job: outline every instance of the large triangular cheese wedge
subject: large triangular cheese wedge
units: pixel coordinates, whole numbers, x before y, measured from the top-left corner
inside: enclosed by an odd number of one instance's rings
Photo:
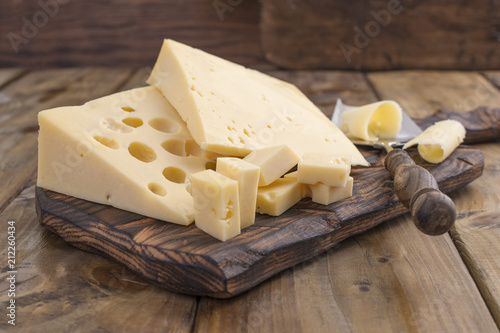
[[[194,219],[193,199],[186,189],[186,181],[189,175],[205,169],[210,160],[194,141],[181,118],[164,97],[155,87],[146,87],[119,93],[89,102],[82,106],[57,108],[40,112],[38,117],[40,126],[39,143],[38,186],[87,200],[112,206],[151,217],[184,225],[191,223]]]
[[[353,144],[347,138],[314,104],[293,85],[206,53],[202,51],[171,40],[165,40],[156,64],[148,81],[149,84],[157,86],[186,122],[189,130],[198,144],[204,149],[228,155],[243,156],[256,149],[271,146],[286,144],[300,156],[307,152],[351,155],[353,165],[369,165]]]

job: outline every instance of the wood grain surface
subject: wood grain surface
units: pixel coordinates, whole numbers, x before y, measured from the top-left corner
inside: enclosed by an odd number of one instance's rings
[[[451,195],[457,207],[458,218],[451,232],[452,238],[463,259],[466,263],[488,306],[498,323],[500,323],[500,283],[499,274],[500,262],[497,254],[500,249],[498,241],[500,234],[500,212],[499,207],[500,189],[496,185],[499,181],[499,145],[494,143],[478,145],[485,157],[485,170],[484,175],[464,190]],[[402,107],[413,115],[429,116],[437,109],[449,109],[457,111],[464,111],[483,106],[500,107],[500,94],[493,84],[480,74],[472,72],[447,72],[445,76],[440,71],[430,72],[408,71],[382,74],[374,73],[367,75],[381,99],[397,95]]]
[[[173,291],[195,295],[228,298],[239,294],[277,273],[313,257],[345,239],[365,231],[389,219],[399,216],[406,211],[395,196],[392,181],[380,158],[380,151],[363,149],[362,153],[373,166],[369,168],[353,168],[351,175],[356,179],[352,197],[327,206],[313,203],[310,199],[305,199],[278,217],[258,215],[255,225],[245,229],[241,235],[225,242],[220,242],[192,225],[188,227],[163,222],[103,205],[93,203],[40,188],[36,189],[37,211],[41,224],[60,236],[69,243],[79,248],[107,256],[123,264],[147,278]],[[428,166],[443,192],[455,191],[481,176],[484,162],[480,150],[472,147],[464,147],[456,150],[445,162],[435,166]]]
[[[499,287],[498,208],[500,193],[496,185],[500,179],[498,171],[499,143],[479,144],[485,159],[485,173],[471,184],[451,194],[459,213],[459,218],[450,235],[431,237],[424,235],[413,226],[408,213],[342,242],[326,252],[280,273],[248,291],[229,300],[187,296],[158,288],[122,266],[100,256],[78,250],[38,224],[35,211],[34,173],[26,182],[10,189],[0,203],[0,225],[6,226],[7,221],[15,220],[19,232],[17,240],[17,329],[26,332],[152,332],[165,331],[188,332],[283,332],[389,332],[497,332],[500,321],[498,314]],[[467,111],[479,106],[498,106],[500,94],[494,83],[499,82],[497,73],[410,71],[365,74],[357,72],[317,71],[282,71],[270,70],[271,74],[296,84],[330,117],[337,97],[349,104],[359,105],[385,98],[397,99],[412,117],[420,118],[428,116],[440,109]],[[94,96],[141,85],[147,69],[135,71],[121,82],[96,91],[84,85]],[[6,179],[23,165],[13,165],[14,154],[6,155],[15,140],[6,140],[0,140],[0,174]],[[56,104],[83,103],[81,91],[73,88],[62,93]],[[20,79],[38,73],[29,71],[0,87],[0,95]],[[32,104],[19,109],[13,116],[39,108],[35,99]],[[6,237],[0,239],[1,261],[6,262]],[[11,91],[12,103],[21,103],[26,96]],[[0,274],[0,290],[7,290],[5,269]],[[112,79],[108,70],[98,69],[101,80]],[[4,321],[0,321],[0,330],[9,331],[11,327]],[[0,303],[8,301],[6,293],[1,292]],[[94,69],[80,69],[77,74],[87,73]],[[36,123],[35,119],[26,118],[27,123]]]
[[[205,50],[236,62],[248,65],[265,62],[260,46],[259,29],[259,5],[258,1],[228,0],[205,1],[201,0],[110,0],[106,1],[92,0],[80,1],[58,0],[25,1],[3,0],[0,5],[0,67],[15,66],[26,68],[36,68],[82,66],[128,66],[132,67],[153,66],[164,38],[171,38]],[[215,5],[222,2],[222,6]]]
[[[266,57],[270,62],[285,68],[302,69],[320,69],[331,68],[335,69],[392,70],[404,68],[413,69],[419,68],[436,69],[498,69],[500,65],[498,38],[500,31],[500,14],[498,1],[479,0],[470,2],[429,1],[384,1],[380,0],[360,1],[348,1],[297,0],[293,1],[275,0],[263,0],[262,4],[261,17],[261,35],[263,51]]]

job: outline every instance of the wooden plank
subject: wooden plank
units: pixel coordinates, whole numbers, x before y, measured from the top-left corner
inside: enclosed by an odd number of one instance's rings
[[[265,62],[260,46],[259,31],[259,2],[253,1],[158,0],[139,1],[121,0],[101,1],[97,0],[77,1],[49,1],[35,2],[11,0],[5,0],[0,3],[0,49],[0,67],[16,66],[34,68],[47,67],[90,66],[153,66],[164,38],[171,38],[205,50],[233,61],[248,65]],[[59,4],[48,8],[40,3]]]
[[[281,0],[263,0],[262,5],[260,26],[263,51],[269,61],[285,68],[302,69],[346,69],[379,70],[413,68],[456,69],[498,69],[500,65],[500,50],[498,46],[498,36],[500,17],[497,1],[480,0],[471,2],[454,2],[445,0],[433,1],[387,1],[383,0],[357,1],[349,1],[297,0],[292,2]],[[467,21],[462,18],[467,15]]]
[[[484,74],[486,78],[498,88],[500,89],[500,71],[488,71],[483,73],[483,76]]]
[[[0,193],[0,212],[14,198],[34,175],[36,171],[37,159],[37,135],[38,125],[36,115],[40,110],[64,105],[81,104],[89,100],[112,92],[127,79],[132,71],[123,69],[64,69],[62,70],[48,70],[32,72],[13,82],[0,91],[0,94],[9,102],[0,104],[0,182],[2,186]]]
[[[14,79],[23,73],[23,70],[14,68],[8,68],[4,69],[0,69],[0,88],[10,81]],[[0,104],[4,103],[6,102],[3,97],[0,97]]]
[[[222,301],[203,297],[200,303],[195,332],[243,331],[308,331],[312,332],[355,331],[385,332],[390,331],[496,331],[495,325],[464,265],[448,236],[430,237],[418,232],[407,215],[346,240],[327,252],[282,273],[234,299]],[[339,81],[332,85],[330,81],[337,77],[337,72],[316,72],[312,74],[306,71],[292,74],[280,74],[298,84],[312,98],[329,100],[324,109],[333,110],[333,100],[339,97],[350,104],[359,105],[377,100],[362,76],[356,73],[338,75]],[[334,91],[320,87],[334,85]]]
[[[0,216],[0,223],[4,228],[0,242],[0,252],[7,254],[7,221],[15,221],[16,253],[16,327],[25,332],[156,332],[162,331],[190,332],[196,311],[196,298],[173,293],[152,285],[122,266],[96,255],[75,249],[54,234],[39,225],[35,210],[34,185],[23,191],[7,208]],[[3,269],[0,275],[0,289],[5,291],[9,289],[6,279],[8,275]],[[3,319],[0,323],[0,331],[9,331],[12,327]],[[0,299],[1,304],[11,301],[6,292],[1,292]]]
[[[485,170],[483,176],[465,188],[451,195],[457,207],[458,218],[455,227],[451,233],[454,242],[480,290],[482,295],[497,323],[500,324],[500,281],[499,277],[500,265],[499,257],[500,249],[498,240],[500,239],[499,218],[500,214],[498,204],[500,195],[500,191],[496,185],[500,182],[499,166],[499,143],[494,143],[477,145],[483,152],[485,159]],[[412,72],[372,73],[369,77],[381,98],[393,98],[399,101],[404,109],[414,116],[425,116],[441,108],[463,111],[480,105],[495,106],[500,106],[500,93],[482,76],[476,73],[448,72]]]

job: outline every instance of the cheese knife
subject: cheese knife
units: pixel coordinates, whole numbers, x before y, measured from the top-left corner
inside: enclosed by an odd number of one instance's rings
[[[446,195],[440,191],[437,182],[430,172],[424,168],[415,164],[411,157],[401,148],[403,144],[422,133],[422,130],[441,120],[453,119],[461,122],[466,129],[465,145],[500,140],[500,109],[496,108],[480,107],[470,112],[461,113],[445,110],[440,110],[432,116],[428,118],[413,120],[402,110],[402,123],[400,131],[395,138],[388,140],[368,141],[350,138],[355,145],[364,145],[386,150],[387,154],[384,161],[384,165],[394,179],[394,189],[399,200],[411,213],[414,223],[419,230],[428,235],[440,235],[446,233],[454,224],[456,217],[456,209],[452,200]],[[340,129],[342,121],[341,114],[358,106],[345,105],[338,98],[332,117],[332,122]]]

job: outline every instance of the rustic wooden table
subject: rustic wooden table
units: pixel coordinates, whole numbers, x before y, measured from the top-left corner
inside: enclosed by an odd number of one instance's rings
[[[349,239],[309,261],[282,272],[247,292],[228,300],[188,296],[167,291],[151,284],[122,266],[99,256],[73,248],[38,224],[34,201],[34,189],[37,164],[37,112],[47,108],[77,104],[118,91],[143,85],[149,70],[83,68],[30,71],[13,69],[0,69],[0,246],[1,250],[0,299],[2,303],[1,331],[12,329],[7,317],[10,285],[8,278],[8,221],[15,226],[15,285],[16,327],[23,332],[260,332],[276,331],[281,332],[497,332],[500,322],[500,143],[480,144],[485,160],[484,175],[466,187],[451,194],[458,211],[458,219],[451,233],[436,237],[427,236],[417,231],[408,215],[384,223],[367,232]],[[279,71],[267,69],[270,74],[294,83],[301,89],[330,117],[337,97],[349,104],[361,104],[383,99],[396,99],[412,117],[424,117],[441,108],[465,111],[481,105],[500,106],[500,72],[481,73],[473,72],[406,71],[368,73],[328,71]]]

